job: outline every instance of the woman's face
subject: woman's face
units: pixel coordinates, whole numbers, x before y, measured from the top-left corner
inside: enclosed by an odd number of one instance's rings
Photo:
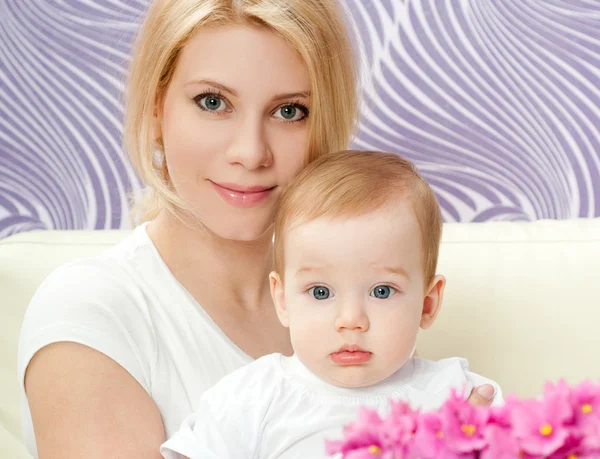
[[[193,212],[210,231],[226,239],[252,241],[263,235],[271,226],[276,203],[283,189],[303,167],[307,151],[307,122],[310,100],[310,88],[308,72],[301,58],[284,40],[267,29],[248,26],[203,27],[193,36],[181,51],[171,82],[163,98],[162,114],[157,121],[157,137],[162,137],[169,174],[177,193],[189,203]]]

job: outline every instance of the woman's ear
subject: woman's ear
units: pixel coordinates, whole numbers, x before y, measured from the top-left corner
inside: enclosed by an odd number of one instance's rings
[[[420,326],[423,330],[429,328],[435,320],[441,308],[444,290],[446,283],[445,277],[441,275],[436,275],[433,279],[424,298]]]
[[[273,271],[269,274],[270,286],[271,295],[275,306],[278,317],[281,323],[285,327],[289,327],[289,321],[288,312],[286,308],[285,302],[284,287],[279,274]]]

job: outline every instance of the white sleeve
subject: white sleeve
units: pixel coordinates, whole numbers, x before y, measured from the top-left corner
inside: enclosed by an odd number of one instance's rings
[[[150,323],[143,293],[133,282],[129,282],[126,270],[108,260],[95,258],[71,263],[58,268],[45,280],[34,295],[26,312],[19,339],[18,360],[18,373],[22,389],[26,370],[34,354],[47,345],[58,342],[73,342],[88,346],[108,356],[123,367],[150,393],[151,375],[156,362],[156,340]]]
[[[165,459],[178,459],[185,456],[191,459],[213,459],[250,458],[254,457],[261,431],[261,421],[264,416],[264,409],[261,409],[260,394],[253,391],[252,382],[249,388],[243,388],[243,378],[248,373],[239,371],[221,380],[218,384],[203,394],[197,411],[185,419],[180,429],[162,445],[160,451]]]
[[[205,412],[198,412],[186,418],[180,429],[161,446],[160,451],[165,459],[178,459],[184,457],[192,459],[214,459],[247,458],[252,457],[251,452],[247,451],[239,441],[239,433],[232,427],[214,420]]]
[[[479,375],[470,371],[468,361],[463,358],[453,357],[435,361],[419,358],[415,358],[418,370],[415,375],[430,394],[436,394],[436,397],[431,398],[425,406],[430,409],[436,409],[444,403],[450,394],[450,390],[454,388],[460,391],[467,398],[473,388],[487,383],[492,385],[495,390],[495,395],[491,406],[499,406],[504,404],[502,393],[499,385],[494,381]]]

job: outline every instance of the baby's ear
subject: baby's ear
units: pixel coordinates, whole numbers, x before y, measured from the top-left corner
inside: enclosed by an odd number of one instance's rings
[[[289,327],[289,321],[288,312],[285,304],[284,287],[279,274],[273,271],[269,274],[270,286],[271,295],[275,306],[278,317],[281,323],[285,327]]]
[[[423,306],[420,326],[423,330],[429,328],[435,320],[441,308],[444,290],[446,283],[445,277],[441,275],[436,275],[433,279],[425,295],[423,302]]]

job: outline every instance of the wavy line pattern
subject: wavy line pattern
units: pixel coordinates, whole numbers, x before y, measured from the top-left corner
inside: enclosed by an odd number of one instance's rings
[[[351,0],[350,5],[357,35],[361,37],[365,64],[369,77],[360,133],[355,145],[366,148],[395,150],[415,161],[436,190],[447,221],[520,220],[600,216],[600,1],[522,0],[419,0],[366,2]]]
[[[43,0],[29,1],[6,0],[0,3],[0,178],[0,237],[16,232],[36,229],[55,228],[100,229],[125,227],[128,223],[128,190],[139,186],[139,182],[124,158],[121,147],[122,113],[122,95],[130,45],[146,6],[145,2],[96,2],[92,0],[48,1]]]
[[[397,151],[415,161],[437,192],[446,221],[524,220],[600,216],[600,0],[347,0],[346,5],[363,58],[365,101],[356,147]],[[129,226],[127,193],[141,186],[121,150],[122,94],[131,43],[149,1],[145,0],[27,0],[5,0],[0,3],[0,238],[21,231],[51,228],[123,228]]]

